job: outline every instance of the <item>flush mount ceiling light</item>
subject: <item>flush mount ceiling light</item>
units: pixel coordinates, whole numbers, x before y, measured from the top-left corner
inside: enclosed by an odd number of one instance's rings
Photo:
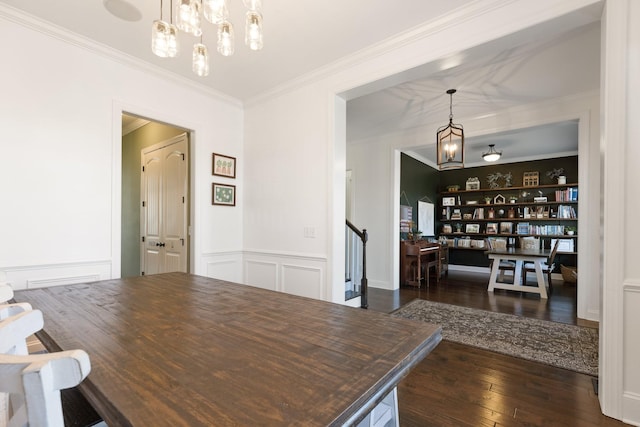
[[[502,153],[500,150],[500,152],[495,150],[494,148],[495,144],[489,144],[489,151],[485,153],[482,154],[483,159],[488,162],[492,162],[496,161],[501,157]]]
[[[446,93],[450,95],[450,112],[448,125],[441,127],[437,130],[437,162],[440,170],[460,168],[464,168],[464,133],[462,125],[453,123],[452,102],[452,95],[456,93],[456,89],[449,89]]]
[[[224,56],[231,56],[234,52],[234,33],[233,26],[229,19],[228,0],[177,0],[175,11],[175,24],[173,20],[173,13],[168,23],[162,19],[163,7],[163,2],[160,0],[160,19],[153,22],[152,31],[152,52],[160,57],[174,57],[179,53],[177,36],[178,30],[200,38],[194,45],[192,59],[192,70],[198,75],[203,77],[209,74],[209,61],[208,50],[203,41],[202,17],[207,21],[217,26],[217,51]],[[259,50],[263,48],[262,0],[242,0],[247,10],[245,17],[245,43],[252,50]],[[173,0],[169,9],[173,12]]]

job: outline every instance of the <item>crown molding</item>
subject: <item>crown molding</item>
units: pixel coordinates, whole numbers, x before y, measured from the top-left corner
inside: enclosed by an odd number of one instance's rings
[[[123,65],[143,71],[182,86],[186,86],[201,93],[209,96],[219,101],[238,107],[242,107],[242,102],[235,98],[172,72],[117,50],[47,21],[41,19],[10,6],[0,3],[0,17],[12,22],[68,44],[75,46]]]

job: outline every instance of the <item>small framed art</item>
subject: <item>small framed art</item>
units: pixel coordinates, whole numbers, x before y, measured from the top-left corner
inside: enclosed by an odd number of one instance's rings
[[[473,233],[479,233],[480,229],[480,225],[478,224],[466,224],[466,227],[465,232],[470,234]]]
[[[227,177],[232,178],[236,178],[236,158],[234,157],[213,153],[213,157],[212,164],[213,170],[212,174],[214,175]]]
[[[236,198],[236,189],[235,185],[222,184],[218,183],[212,183],[212,204],[214,205],[235,206]]]
[[[486,233],[489,234],[497,234],[498,232],[498,223],[487,223],[486,228]]]

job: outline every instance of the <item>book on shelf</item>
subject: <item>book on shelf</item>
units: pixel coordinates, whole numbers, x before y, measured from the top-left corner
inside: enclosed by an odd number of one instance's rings
[[[530,232],[530,227],[528,222],[523,222],[517,224],[516,234],[524,235],[528,234],[532,234]]]
[[[484,219],[484,208],[476,208],[474,211],[473,215],[473,219]]]
[[[563,190],[555,190],[555,201],[560,202],[573,202],[578,201],[578,187],[570,187]]]
[[[558,205],[557,218],[569,219],[573,219],[577,218],[577,216],[575,210],[573,206],[567,205]]]

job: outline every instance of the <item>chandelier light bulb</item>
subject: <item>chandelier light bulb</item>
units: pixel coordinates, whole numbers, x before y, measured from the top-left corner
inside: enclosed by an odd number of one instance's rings
[[[219,25],[218,30],[218,36],[217,49],[220,54],[224,56],[229,56],[233,55],[234,51],[234,36],[233,27],[230,22],[225,21]]]
[[[203,0],[202,3],[203,12],[205,19],[214,24],[219,24],[227,20],[229,16],[229,12],[227,2],[227,0]]]
[[[169,24],[161,20],[154,20],[152,28],[152,44],[151,48],[153,53],[158,56],[163,58],[169,56],[169,51],[167,35]]]
[[[263,45],[262,18],[261,14],[257,13],[258,12],[248,11],[246,17],[245,40],[246,45],[252,50],[256,51],[262,49]]]
[[[208,52],[207,48],[204,44],[200,43],[194,44],[193,53],[192,60],[193,58],[192,68],[193,72],[197,75],[201,77],[206,77],[209,73],[209,63]]]
[[[169,24],[167,27],[166,37],[167,43],[167,57],[173,58],[177,56],[179,48],[177,35],[178,33],[178,29],[175,25]]]
[[[195,36],[200,36],[202,32],[200,21],[200,14],[201,4],[199,0],[178,0],[178,3],[176,7],[176,25],[180,30]]]

